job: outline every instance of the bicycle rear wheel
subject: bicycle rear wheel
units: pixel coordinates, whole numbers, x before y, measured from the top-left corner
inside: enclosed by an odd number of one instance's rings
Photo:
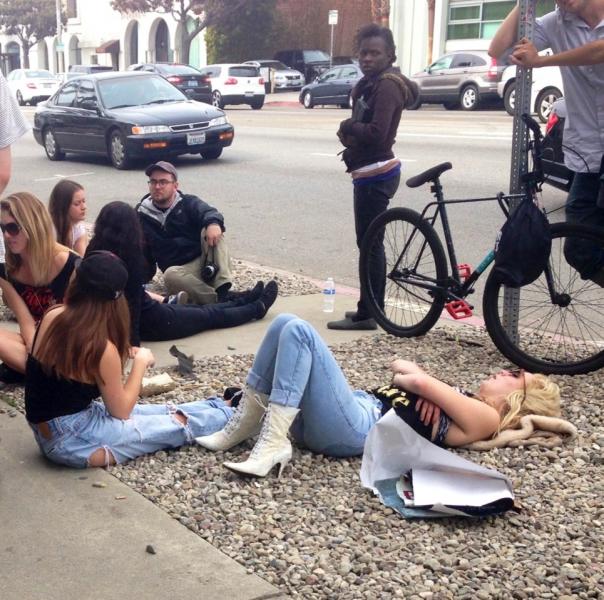
[[[533,372],[567,374],[577,374],[590,372],[604,366],[604,288],[588,279],[583,279],[573,264],[580,265],[581,271],[594,273],[604,261],[604,231],[592,227],[567,223],[551,224],[552,246],[548,269],[533,283],[519,289],[518,334],[516,340],[505,331],[503,325],[503,302],[504,286],[493,271],[488,276],[483,297],[483,311],[486,327],[493,341],[501,353],[517,365]],[[547,278],[548,272],[551,277],[553,295],[548,286]]]
[[[360,278],[364,299],[372,316],[388,333],[401,337],[412,337],[424,334],[437,322],[444,305],[444,293],[433,289],[437,282],[444,283],[447,277],[447,265],[444,250],[435,229],[415,211],[404,208],[393,208],[378,216],[370,225],[363,240],[360,256]],[[371,258],[383,254],[384,267],[384,277],[378,277],[379,283],[371,277]]]

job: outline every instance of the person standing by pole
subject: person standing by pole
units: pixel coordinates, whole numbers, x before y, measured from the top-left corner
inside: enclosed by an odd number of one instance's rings
[[[364,235],[370,224],[376,217],[387,209],[390,200],[397,191],[400,180],[401,161],[394,156],[392,149],[403,109],[414,102],[418,94],[417,85],[400,73],[399,69],[392,67],[397,57],[392,33],[388,28],[370,24],[360,29],[355,40],[361,70],[364,76],[352,90],[353,106],[352,117],[341,122],[337,135],[344,146],[343,159],[353,182],[354,214],[357,245],[360,249]],[[356,311],[346,313],[344,319],[327,323],[327,328],[338,330],[372,330],[377,328],[375,321],[370,317],[362,291]],[[372,289],[380,291],[383,300],[385,285],[385,259],[382,245],[371,258]]]

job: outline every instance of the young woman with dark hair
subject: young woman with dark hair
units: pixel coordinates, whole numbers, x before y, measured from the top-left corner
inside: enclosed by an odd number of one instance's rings
[[[58,242],[68,247],[83,256],[88,243],[88,237],[84,223],[86,212],[86,200],[84,188],[77,182],[67,179],[63,179],[56,184],[50,195],[48,208],[55,228]]]
[[[143,285],[144,277],[144,269],[142,247],[142,235],[139,220],[134,209],[124,202],[114,201],[104,206],[96,219],[93,237],[87,251],[106,250],[114,253],[124,261],[128,271],[128,280],[125,290],[125,295],[128,301],[132,325],[131,342],[133,346],[138,346],[141,340],[150,341],[159,341],[175,339],[189,336],[211,329],[234,327],[265,316],[277,297],[278,289],[276,282],[272,281],[265,286],[260,283],[246,296],[230,302],[204,305],[183,305],[158,302],[146,292]]]
[[[109,251],[88,253],[77,269],[75,278],[68,288],[64,304],[50,309],[37,327],[27,361],[25,397],[26,416],[42,453],[53,462],[79,468],[106,466],[122,462],[159,449],[176,447],[192,442],[196,436],[209,434],[224,426],[232,412],[228,404],[219,398],[176,405],[141,405],[137,403],[144,371],[155,361],[148,348],[137,348],[133,355],[132,369],[123,383],[123,370],[131,350],[129,342],[129,310],[122,293],[129,276],[124,263]],[[34,323],[32,318],[23,327],[33,335]]]

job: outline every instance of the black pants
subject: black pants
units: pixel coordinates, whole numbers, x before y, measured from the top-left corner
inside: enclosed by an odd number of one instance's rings
[[[241,325],[259,317],[263,307],[258,301],[247,303],[243,299],[230,302],[202,305],[182,305],[154,302],[146,304],[141,312],[140,321],[140,338],[144,341],[163,341],[187,337],[207,330],[225,328]]]
[[[354,185],[354,207],[356,238],[357,245],[360,250],[365,233],[372,221],[387,209],[390,200],[397,191],[401,175],[397,175],[387,180],[363,185]],[[377,244],[373,246],[373,250],[370,260],[370,272],[372,287],[379,301],[383,304],[385,289],[385,257],[383,244]],[[370,318],[362,290],[361,295],[357,308],[358,319]]]

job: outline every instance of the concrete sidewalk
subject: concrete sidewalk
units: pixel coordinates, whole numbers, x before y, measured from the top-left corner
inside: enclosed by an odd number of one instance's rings
[[[81,471],[57,467],[41,457],[23,415],[9,416],[10,407],[0,400],[0,407],[7,411],[0,413],[0,541],[0,597],[4,600],[96,600],[115,598],[155,600],[192,598],[242,600],[285,598],[283,593],[257,576],[247,573],[245,569],[172,518],[165,512],[101,469]],[[325,322],[355,307],[355,297],[348,295],[337,295],[337,313],[323,314],[321,294],[280,298],[264,320],[233,329],[206,332],[180,341],[151,344],[160,366],[174,366],[177,361],[166,352],[173,343],[195,357],[254,352],[272,318],[283,312],[293,312],[313,323],[329,343],[355,339],[375,332],[331,332],[325,328]],[[150,544],[157,554],[145,551]]]

